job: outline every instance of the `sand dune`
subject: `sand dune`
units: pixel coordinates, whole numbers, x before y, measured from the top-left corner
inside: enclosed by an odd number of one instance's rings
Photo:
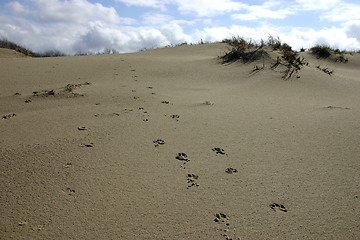
[[[267,59],[263,70],[253,72],[254,66],[261,66],[262,62],[221,64],[217,58],[228,48],[225,44],[209,44],[204,45],[159,49],[131,54],[48,58],[0,58],[0,172],[0,239],[360,239],[360,161],[360,108],[359,53],[349,57],[348,64],[314,58],[309,52],[301,54],[310,63],[299,72],[300,77],[286,81],[281,79],[281,72],[269,69],[272,59]],[[331,77],[317,67],[333,70]],[[2,50],[0,56],[10,55]]]

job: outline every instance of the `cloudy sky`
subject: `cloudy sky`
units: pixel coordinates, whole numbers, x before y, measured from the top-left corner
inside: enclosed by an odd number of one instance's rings
[[[107,48],[115,49],[121,52],[131,52],[146,48],[158,47],[186,42],[213,41],[219,41],[237,35],[253,40],[266,39],[269,35],[276,36],[296,49],[307,48],[317,44],[327,44],[340,49],[355,50],[360,50],[360,0],[215,0],[16,0],[0,0],[0,38],[5,38],[38,52],[50,50],[58,50],[68,54],[73,54],[81,52],[100,52]]]

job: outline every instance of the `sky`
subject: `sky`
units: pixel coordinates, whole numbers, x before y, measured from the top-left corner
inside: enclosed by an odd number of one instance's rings
[[[103,52],[107,49],[113,49],[119,52],[135,52],[140,50],[184,43],[214,42],[235,36],[255,41],[265,40],[271,35],[290,45],[296,50],[303,48],[309,48],[317,44],[324,44],[343,50],[360,50],[360,0],[352,0],[228,0],[16,0],[0,0],[0,39],[7,39],[37,52],[56,50],[66,54],[91,53]]]

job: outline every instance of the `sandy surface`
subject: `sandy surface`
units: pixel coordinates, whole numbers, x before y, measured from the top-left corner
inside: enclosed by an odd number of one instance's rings
[[[306,52],[302,54],[310,63],[300,71],[300,78],[287,81],[281,80],[281,73],[267,68],[256,73],[250,73],[256,63],[222,65],[216,58],[228,47],[222,43],[161,49],[132,54],[51,58],[0,58],[0,206],[0,239],[243,239],[360,239],[360,77],[360,55],[349,56],[348,64],[316,59]],[[331,77],[315,67],[319,65],[335,71]]]

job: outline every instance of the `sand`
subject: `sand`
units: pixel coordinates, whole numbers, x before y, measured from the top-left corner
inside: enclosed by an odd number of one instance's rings
[[[261,62],[247,64],[237,63],[222,65],[217,58],[228,48],[225,44],[206,44],[202,45],[159,49],[131,54],[45,58],[0,57],[0,191],[0,239],[334,239],[360,239],[360,104],[360,54],[349,55],[348,64],[318,59],[307,53],[301,54],[310,63],[299,72],[300,78],[281,80],[281,73],[268,69],[269,62],[265,62],[266,68],[254,73],[252,68]],[[331,76],[317,69],[319,65],[335,71]],[[10,56],[2,50],[0,56]]]

